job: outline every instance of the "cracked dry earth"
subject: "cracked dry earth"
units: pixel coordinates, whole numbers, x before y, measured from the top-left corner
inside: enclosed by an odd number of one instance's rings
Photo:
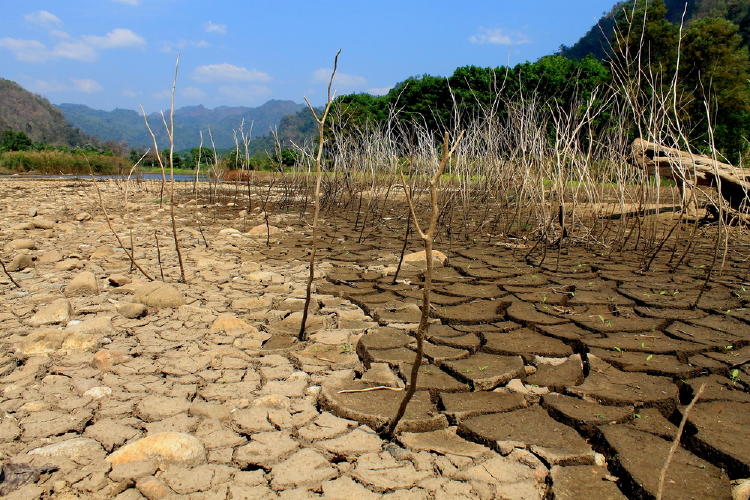
[[[659,474],[684,407],[702,383],[706,392],[690,414],[684,438],[667,477],[665,499],[744,499],[750,472],[750,315],[747,298],[731,284],[747,280],[747,255],[730,254],[721,282],[712,283],[697,308],[690,308],[702,283],[702,266],[711,259],[697,244],[691,272],[668,274],[658,260],[649,273],[635,273],[638,261],[626,256],[613,260],[572,251],[557,264],[531,269],[512,250],[490,245],[444,249],[448,261],[437,270],[431,323],[417,392],[393,442],[384,441],[377,433],[394,413],[414,357],[413,329],[420,315],[420,255],[391,283],[401,244],[396,227],[358,245],[353,222],[324,222],[318,274],[307,343],[296,342],[307,274],[305,233],[297,214],[271,216],[270,247],[263,218],[231,209],[211,223],[218,210],[186,203],[176,210],[188,281],[180,284],[167,215],[151,193],[131,192],[129,202],[113,184],[100,183],[112,222],[128,245],[132,231],[136,258],[147,272],[158,278],[161,257],[166,280],[150,282],[135,270],[108,228],[91,183],[1,181],[0,225],[4,259],[22,290],[0,276],[0,411],[1,494],[9,498],[220,498],[403,498],[600,499],[653,498]],[[201,217],[208,247],[194,223]]]

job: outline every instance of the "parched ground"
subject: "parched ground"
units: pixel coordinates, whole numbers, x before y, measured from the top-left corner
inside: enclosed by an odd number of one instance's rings
[[[155,282],[134,269],[110,230],[92,183],[21,181],[0,179],[0,239],[3,260],[22,289],[0,275],[0,461],[3,471],[0,493],[10,498],[392,498],[618,499],[654,497],[661,468],[685,406],[703,383],[705,392],[691,413],[683,441],[667,476],[665,499],[722,499],[739,498],[750,472],[750,293],[747,254],[733,250],[723,270],[694,307],[710,257],[699,244],[677,274],[658,259],[648,273],[636,272],[638,259],[625,253],[614,257],[573,250],[534,269],[523,263],[523,250],[488,244],[442,243],[447,260],[437,271],[430,324],[418,391],[392,443],[378,434],[395,411],[414,358],[414,329],[421,299],[419,259],[404,268],[393,284],[402,228],[370,234],[358,243],[361,228],[342,218],[324,221],[316,291],[308,324],[309,342],[296,342],[307,274],[307,235],[297,212],[271,215],[268,226],[258,214],[185,202],[175,210],[188,283],[180,283],[167,209],[160,207],[155,193],[122,189],[100,182],[111,223],[126,247],[133,245],[136,260]]]

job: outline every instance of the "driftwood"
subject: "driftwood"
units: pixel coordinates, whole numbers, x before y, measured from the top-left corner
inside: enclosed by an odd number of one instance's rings
[[[689,189],[697,185],[716,187],[732,209],[747,212],[750,208],[750,169],[741,168],[717,161],[712,158],[695,154],[649,142],[639,138],[634,141],[631,146],[631,152],[634,162],[651,175],[673,179],[682,187]]]

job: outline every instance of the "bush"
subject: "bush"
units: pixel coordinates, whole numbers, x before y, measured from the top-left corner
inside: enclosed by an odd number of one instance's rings
[[[92,171],[97,174],[120,174],[127,173],[130,165],[125,158],[94,153],[52,151],[9,151],[0,153],[0,168],[17,173],[36,173],[53,175],[60,174],[88,174]]]

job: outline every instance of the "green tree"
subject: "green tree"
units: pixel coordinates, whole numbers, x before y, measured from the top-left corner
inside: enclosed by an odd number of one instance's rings
[[[0,134],[0,151],[25,151],[32,148],[32,142],[28,136],[22,131],[15,131],[11,129],[5,129]]]
[[[738,26],[725,19],[717,18],[703,18],[690,23],[685,32],[682,43],[682,57],[679,80],[686,93],[692,100],[688,108],[694,120],[694,137],[704,143],[708,140],[708,124],[705,103],[709,102],[709,107],[715,129],[715,141],[717,148],[735,161],[745,147],[750,113],[750,59],[747,48],[743,46]]]
[[[641,1],[636,0],[634,9],[629,5],[624,6],[615,17],[615,27],[613,43],[614,54],[615,60],[639,61],[642,69],[654,74],[667,82],[673,70],[676,59],[677,43],[679,33],[678,28],[667,20],[667,8],[663,0]]]

